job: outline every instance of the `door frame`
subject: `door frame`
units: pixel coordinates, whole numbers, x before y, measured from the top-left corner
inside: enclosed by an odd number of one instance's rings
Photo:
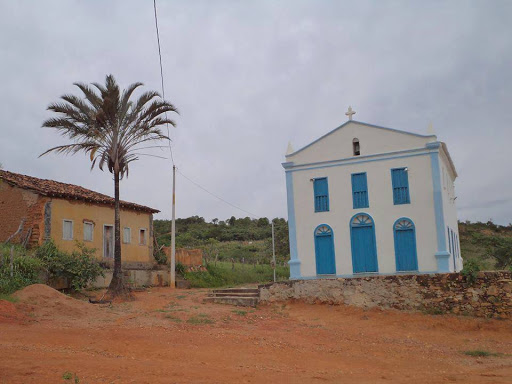
[[[352,259],[352,268],[353,274],[379,274],[379,268],[377,248],[375,221],[371,215],[365,212],[359,212],[351,217],[349,222],[350,232],[351,253]],[[376,271],[371,271],[355,272],[354,254],[353,233],[353,227],[372,227],[372,232],[374,247],[373,245],[373,250],[375,257]],[[371,224],[365,225],[353,225],[353,222],[356,217],[362,215],[369,217],[371,221]]]
[[[115,240],[114,225],[108,224],[103,224],[102,241],[103,242],[102,257],[104,259],[110,259],[110,258],[105,256],[105,228],[107,227],[111,227],[112,229],[112,250],[113,248],[112,255],[112,259],[114,259],[115,255]]]
[[[402,217],[398,219],[393,223],[394,246],[395,254],[395,268],[396,272],[418,272],[419,268],[418,263],[417,248],[416,235],[416,231],[414,222],[410,218],[406,217]],[[412,226],[413,236],[414,254],[416,269],[410,270],[398,270],[398,265],[397,242],[397,232],[402,231],[395,228],[395,227],[398,222],[404,220],[405,220],[411,223]]]
[[[321,224],[317,226],[316,226],[313,233],[314,237],[315,255],[315,259],[316,275],[319,276],[329,276],[336,275],[336,264],[334,240],[334,232],[332,228],[332,227],[327,224]],[[318,273],[318,257],[317,237],[326,237],[328,236],[331,238],[332,252],[332,259],[334,271],[333,273],[321,274]],[[319,228],[323,226],[328,227],[330,231],[330,235],[318,235],[316,233],[318,229]]]

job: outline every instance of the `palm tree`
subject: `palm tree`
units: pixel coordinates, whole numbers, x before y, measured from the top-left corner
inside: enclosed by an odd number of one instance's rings
[[[81,83],[74,84],[82,91],[84,98],[66,94],[60,97],[64,102],[51,103],[47,109],[59,115],[45,121],[41,127],[57,129],[61,135],[71,140],[71,144],[55,146],[39,156],[53,152],[65,154],[75,154],[81,151],[89,155],[92,163],[91,170],[97,165],[102,170],[106,166],[114,178],[115,214],[114,229],[115,233],[114,264],[113,277],[108,289],[109,295],[114,296],[129,293],[123,281],[121,265],[120,211],[119,184],[123,177],[128,175],[130,163],[139,159],[140,144],[162,140],[171,140],[161,132],[162,126],[169,124],[176,127],[175,121],[167,118],[167,112],[179,112],[172,104],[163,100],[157,92],[151,91],[143,93],[136,101],[131,99],[134,92],[143,83],[134,83],[122,92],[113,76],[108,74],[104,85],[93,82],[91,86]]]

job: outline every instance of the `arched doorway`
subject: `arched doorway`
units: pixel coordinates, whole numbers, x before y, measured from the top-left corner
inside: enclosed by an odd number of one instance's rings
[[[352,217],[350,222],[353,271],[355,273],[378,272],[378,268],[375,233],[374,222],[372,218],[368,215],[363,213],[359,213]]]
[[[331,227],[325,224],[320,224],[315,230],[314,237],[315,235],[315,245],[316,265],[317,275],[336,274],[334,247],[333,232]]]
[[[399,218],[394,224],[394,241],[395,247],[396,269],[398,271],[417,271],[418,269],[417,255],[415,233],[415,228],[412,220],[405,218]]]

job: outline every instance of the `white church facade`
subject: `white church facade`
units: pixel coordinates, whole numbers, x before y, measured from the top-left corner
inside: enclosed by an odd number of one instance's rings
[[[327,277],[349,277],[364,274],[443,273],[462,270],[455,198],[454,183],[457,173],[445,143],[438,141],[436,135],[420,135],[351,120],[299,150],[293,151],[290,146],[283,165],[286,175],[290,249],[290,279],[305,279]]]

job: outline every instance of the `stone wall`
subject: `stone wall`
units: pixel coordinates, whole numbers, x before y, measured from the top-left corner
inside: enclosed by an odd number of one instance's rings
[[[123,266],[123,272],[125,280],[130,286],[135,287],[162,286],[169,286],[170,282],[169,269],[160,268],[148,269],[147,268],[137,269],[133,268],[129,269]],[[113,269],[108,269],[104,271],[105,277],[100,276],[94,281],[86,288],[107,288],[111,281],[113,274]],[[62,278],[49,281],[47,284],[56,289],[66,289],[70,288],[67,279]]]
[[[467,278],[459,273],[424,275],[402,275],[376,276],[342,279],[295,280],[264,285],[260,286],[260,302],[271,302],[293,300],[298,300],[310,303],[344,304],[367,308],[375,307],[425,311],[429,313],[449,313],[487,317],[508,318],[512,317],[512,281],[510,272],[498,271],[494,272],[480,272],[475,282],[470,284]]]

